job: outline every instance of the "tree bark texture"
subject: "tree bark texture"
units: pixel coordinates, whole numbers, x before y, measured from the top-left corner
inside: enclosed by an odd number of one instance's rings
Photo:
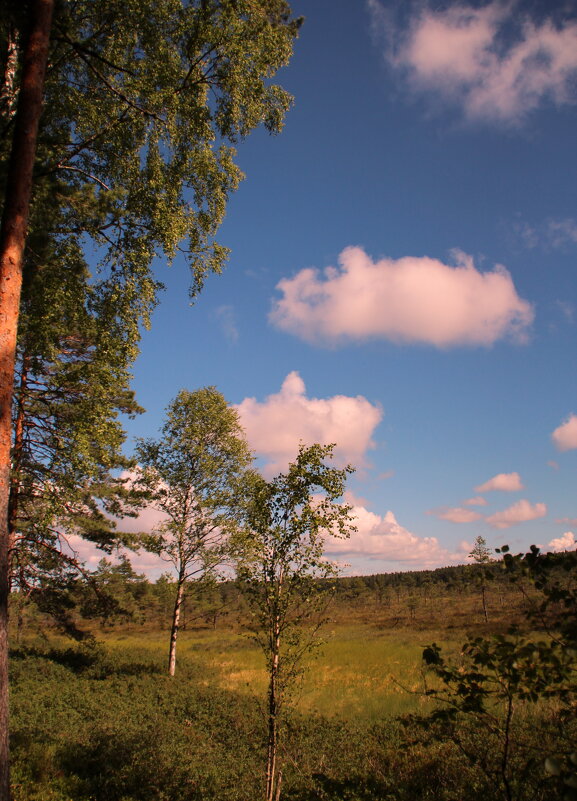
[[[280,625],[277,618],[274,623],[272,660],[270,671],[268,697],[268,737],[266,783],[266,801],[274,801],[280,793],[279,777],[277,771],[278,733],[279,694],[278,681],[280,646]]]
[[[173,614],[171,631],[169,652],[168,671],[170,676],[175,676],[176,656],[176,644],[179,627],[181,607],[184,595],[184,580],[179,578]]]
[[[11,419],[18,318],[22,279],[23,258],[27,232],[39,120],[41,113],[53,7],[53,0],[32,0],[29,7],[29,30],[24,47],[21,80],[14,126],[14,134],[8,170],[0,235],[0,801],[10,801],[8,726],[8,630],[9,560],[8,508],[10,484]]]

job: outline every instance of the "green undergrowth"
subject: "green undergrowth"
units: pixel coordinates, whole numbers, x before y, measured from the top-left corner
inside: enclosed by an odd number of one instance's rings
[[[64,641],[31,644],[14,652],[11,661],[11,692],[14,801],[218,801],[256,801],[263,796],[266,724],[256,686],[248,693],[226,687],[226,669],[215,669],[226,644],[215,632],[201,644],[198,637],[183,638],[176,676],[172,680],[164,674],[164,651],[131,637],[114,636],[106,645],[71,646]],[[442,723],[421,723],[417,717],[395,718],[396,709],[379,715],[366,705],[354,714],[339,714],[338,683],[326,682],[320,656],[308,674],[322,676],[335,702],[330,714],[320,714],[313,703],[308,704],[306,683],[283,736],[284,777],[282,798],[290,801],[472,801],[501,798],[498,780],[484,766],[499,763],[499,744],[484,731],[477,731],[464,721],[460,724],[461,740],[479,753],[479,764],[472,764],[442,729]],[[514,801],[555,801],[562,798],[540,766],[539,753],[555,745],[558,721],[532,709],[520,720],[518,758],[519,787]],[[402,637],[397,646],[380,637],[364,638],[365,677],[358,681],[367,695],[374,691],[365,685],[386,645],[392,662],[405,669],[419,643]],[[328,665],[336,661],[353,676],[361,643],[344,632],[341,640],[330,640],[323,657]],[[247,642],[238,650],[241,660],[256,653]],[[343,684],[339,696],[346,696],[351,690]]]

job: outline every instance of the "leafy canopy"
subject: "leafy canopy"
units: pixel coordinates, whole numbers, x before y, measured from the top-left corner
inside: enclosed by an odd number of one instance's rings
[[[13,520],[20,534],[20,565],[30,564],[59,550],[59,532],[77,530],[102,544],[109,545],[114,532],[101,507],[120,513],[125,497],[112,471],[127,465],[122,453],[124,434],[117,415],[139,411],[128,388],[142,325],[147,325],[161,285],[152,269],[160,256],[170,261],[180,251],[191,266],[191,296],[199,292],[208,273],[221,271],[227,251],[213,239],[225,213],[227,199],[243,176],[234,162],[234,145],[261,123],[271,132],[279,132],[292,97],[271,80],[289,60],[299,24],[283,0],[74,0],[56,3],[35,168],[21,308],[14,421],[22,424],[22,441],[15,443],[12,501]],[[12,3],[0,21],[0,33],[7,58],[0,100],[0,187],[4,189],[21,69],[21,50],[30,5]]]
[[[192,391],[182,390],[168,408],[160,438],[140,440],[135,455],[140,466],[139,486],[150,493],[151,505],[165,518],[156,527],[148,546],[167,557],[175,566],[180,578],[184,579],[197,572],[202,572],[221,560],[227,551],[229,534],[234,531],[239,512],[240,490],[244,476],[253,459],[236,412],[214,386]]]

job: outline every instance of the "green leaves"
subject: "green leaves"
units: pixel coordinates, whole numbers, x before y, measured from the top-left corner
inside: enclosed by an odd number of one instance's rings
[[[535,763],[535,754],[523,755],[524,745],[518,734],[519,728],[531,713],[528,707],[542,703],[541,717],[535,713],[535,722],[543,726],[543,737],[548,733],[548,716],[552,717],[562,729],[565,721],[574,719],[576,693],[577,647],[576,626],[577,596],[574,579],[577,559],[574,553],[542,555],[534,545],[526,555],[511,555],[508,546],[497,550],[504,555],[503,566],[514,581],[525,580],[521,587],[530,602],[528,620],[537,629],[525,634],[513,626],[506,635],[496,634],[490,637],[470,637],[462,647],[458,662],[446,660],[435,642],[423,651],[424,662],[441,683],[441,689],[429,689],[426,694],[442,704],[432,717],[451,722],[451,735],[472,764],[479,764],[479,755],[462,744],[457,732],[459,718],[471,719],[479,729],[496,742],[496,749],[483,769],[507,801],[524,797],[525,777]],[[555,796],[571,801],[575,798],[577,754],[549,755],[545,753],[538,758],[544,772],[561,792]],[[526,579],[530,579],[541,596],[527,595]],[[563,739],[557,738],[561,750]]]
[[[239,484],[252,461],[252,455],[247,444],[235,410],[228,406],[224,397],[214,386],[192,391],[182,390],[168,408],[160,439],[140,440],[135,453],[141,470],[136,484],[149,494],[152,504],[165,518],[157,527],[158,539],[153,549],[168,558],[185,577],[192,572],[202,572],[225,558],[229,538],[235,529],[239,514],[240,497]]]
[[[135,297],[148,298],[141,311],[145,321],[156,291],[149,272],[154,257],[163,255],[170,261],[179,251],[185,254],[191,269],[191,296],[198,294],[208,273],[221,271],[226,251],[213,240],[225,213],[228,198],[243,176],[234,162],[233,144],[262,124],[273,134],[279,131],[293,98],[270,80],[289,61],[301,21],[293,19],[286,0],[102,0],[97,4],[82,0],[56,5],[35,176],[34,201],[37,214],[30,230],[37,227],[45,196],[62,211],[57,235],[65,238],[81,231],[84,246],[91,241],[102,255],[102,271],[113,269],[124,288],[134,281]]]
[[[279,687],[286,688],[296,674],[301,656],[314,646],[316,635],[327,600],[327,580],[337,574],[337,567],[323,557],[325,534],[347,537],[354,528],[350,518],[350,507],[338,501],[344,492],[346,476],[353,470],[349,467],[340,470],[326,466],[325,460],[332,456],[333,446],[315,445],[307,448],[301,445],[296,461],[290,464],[286,474],[281,474],[268,482],[258,476],[253,476],[247,495],[245,522],[247,530],[247,546],[238,566],[238,575],[249,605],[252,609],[254,624],[253,631],[269,662],[279,656]]]

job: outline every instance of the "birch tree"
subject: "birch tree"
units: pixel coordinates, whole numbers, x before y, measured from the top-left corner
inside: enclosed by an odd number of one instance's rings
[[[333,446],[314,445],[307,448],[301,446],[295,462],[289,465],[288,471],[269,482],[255,475],[249,488],[246,516],[247,536],[247,551],[238,568],[239,578],[253,615],[253,633],[265,656],[268,674],[267,709],[267,730],[266,801],[275,801],[280,797],[282,774],[279,746],[282,720],[287,698],[302,670],[304,656],[320,642],[317,637],[332,584],[338,572],[335,565],[323,557],[325,534],[347,537],[354,528],[351,522],[351,508],[340,501],[350,467],[341,470],[327,466],[324,461],[332,456]]]
[[[135,453],[142,470],[138,484],[151,493],[151,504],[163,518],[153,531],[149,547],[172,564],[176,574],[176,593],[171,626],[168,666],[169,675],[174,675],[176,664],[176,646],[182,605],[188,582],[210,575],[228,557],[240,510],[240,483],[253,459],[236,411],[228,406],[222,394],[212,386],[191,392],[182,390],[168,408],[160,439],[141,440]]]

